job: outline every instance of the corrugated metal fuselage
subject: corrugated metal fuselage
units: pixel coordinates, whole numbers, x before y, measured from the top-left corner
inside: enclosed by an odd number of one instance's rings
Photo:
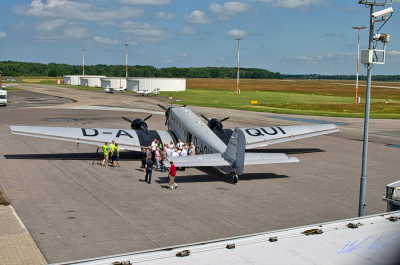
[[[192,141],[196,148],[196,154],[223,153],[226,149],[226,145],[202,120],[189,109],[184,107],[178,108],[171,108],[169,117],[168,118],[168,129],[174,132],[177,138],[184,142],[188,142]]]

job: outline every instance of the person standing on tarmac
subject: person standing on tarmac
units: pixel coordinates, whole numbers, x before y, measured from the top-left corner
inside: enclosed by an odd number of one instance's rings
[[[162,148],[164,149],[160,152],[161,158],[160,160],[161,164],[161,172],[166,172],[166,168],[164,164],[164,160],[165,161],[167,156],[166,152],[166,148]]]
[[[145,171],[146,160],[148,155],[146,153],[146,149],[142,149],[141,158],[142,163],[141,170],[144,171]]]
[[[188,153],[189,156],[195,155],[195,148],[193,142],[191,142],[190,145]]]
[[[174,164],[173,165],[173,161],[170,161],[170,164],[171,166],[169,170],[169,185],[171,190],[175,189],[179,186],[175,183],[176,169],[176,168]]]
[[[151,156],[148,156],[147,159],[145,167],[146,173],[145,177],[145,181],[149,183],[147,184],[151,184],[152,169],[154,168],[154,164],[151,158]]]
[[[102,147],[103,149],[104,158],[102,162],[102,166],[108,166],[108,158],[110,149],[108,145],[108,142],[105,142],[105,145]]]
[[[112,159],[114,155],[113,152],[114,152],[115,144],[115,140],[112,140],[112,143],[110,145],[110,157],[112,162],[113,160]]]
[[[117,162],[118,166],[119,167],[120,167],[119,158],[119,148],[117,142],[114,146],[114,149],[112,159],[113,167],[115,167],[115,162]]]

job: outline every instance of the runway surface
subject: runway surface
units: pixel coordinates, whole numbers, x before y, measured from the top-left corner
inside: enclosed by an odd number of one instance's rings
[[[95,159],[96,146],[65,142],[11,135],[8,125],[24,125],[126,129],[131,126],[120,117],[144,118],[153,112],[153,117],[147,121],[150,129],[164,130],[165,117],[157,105],[162,99],[154,96],[142,97],[135,94],[94,92],[37,85],[19,84],[26,91],[10,91],[11,102],[6,108],[1,108],[0,147],[1,187],[38,246],[49,263],[74,260],[188,243],[355,217],[358,213],[359,186],[361,170],[363,119],[302,116],[228,110],[189,106],[196,114],[220,118],[231,117],[224,124],[224,128],[304,124],[309,123],[284,119],[279,119],[268,116],[290,117],[343,123],[338,133],[274,145],[268,148],[252,150],[252,152],[282,152],[300,159],[300,163],[257,166],[248,167],[237,185],[231,184],[231,177],[213,168],[191,169],[178,173],[176,180],[180,188],[173,191],[166,189],[167,175],[158,171],[153,173],[154,182],[150,185],[144,182],[144,174],[139,169],[141,163],[139,154],[132,152],[121,152],[121,168],[101,167]],[[386,211],[386,204],[382,201],[386,184],[399,180],[398,176],[400,149],[391,147],[400,145],[400,120],[371,120],[367,178],[366,214],[374,214]],[[51,104],[30,103],[26,98],[46,98]]]

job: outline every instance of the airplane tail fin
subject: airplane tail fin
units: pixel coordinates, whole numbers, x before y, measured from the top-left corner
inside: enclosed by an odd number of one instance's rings
[[[225,152],[223,153],[223,157],[231,162],[233,167],[236,168],[236,172],[238,175],[242,175],[243,173],[244,166],[245,162],[245,155],[246,139],[244,134],[242,130],[241,130],[237,127],[235,127],[234,131],[230,139]]]

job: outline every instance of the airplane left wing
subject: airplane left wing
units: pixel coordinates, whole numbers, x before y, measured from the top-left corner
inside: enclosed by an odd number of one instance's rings
[[[10,126],[11,132],[12,134],[35,137],[58,140],[102,146],[106,142],[116,141],[120,149],[135,151],[141,151],[141,148],[150,146],[152,140],[157,139],[163,142],[170,142],[172,139],[168,131],[160,131],[150,130],[148,135],[142,131],[118,129],[79,128],[59,127],[20,126]]]

